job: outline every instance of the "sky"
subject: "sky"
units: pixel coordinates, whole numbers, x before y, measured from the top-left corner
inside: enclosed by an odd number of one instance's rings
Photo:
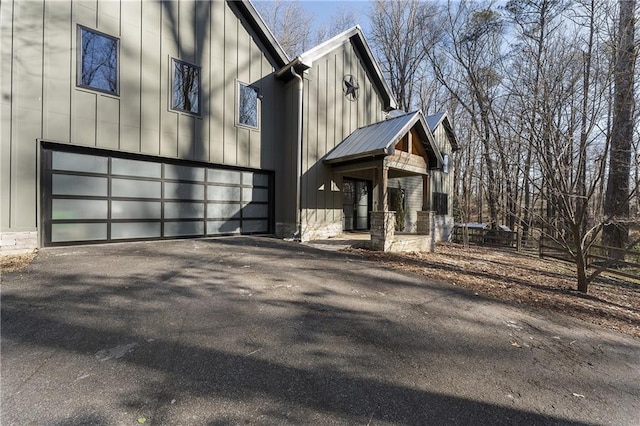
[[[346,1],[324,0],[299,0],[298,3],[306,10],[314,14],[316,18],[316,29],[324,25],[328,25],[336,9],[345,8],[354,10],[355,14],[358,18],[357,22],[363,29],[365,36],[369,36],[370,28],[368,15],[371,2],[370,0],[356,0]]]

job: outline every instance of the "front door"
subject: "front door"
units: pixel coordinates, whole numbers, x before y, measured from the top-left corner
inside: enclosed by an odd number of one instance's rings
[[[372,205],[371,182],[363,180],[344,179],[343,184],[343,229],[348,231],[351,230],[369,230],[369,214]]]

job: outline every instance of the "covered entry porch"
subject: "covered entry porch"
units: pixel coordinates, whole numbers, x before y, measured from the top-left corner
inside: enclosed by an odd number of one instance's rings
[[[365,222],[370,234],[370,243],[373,250],[392,251],[427,251],[433,249],[433,215],[431,210],[429,170],[438,167],[443,163],[421,112],[414,112],[358,129],[343,141],[324,158],[325,163],[331,166],[336,179],[343,182],[343,230],[361,229]],[[361,193],[351,194],[354,182],[360,182],[360,188],[368,188],[366,195],[368,215],[366,221],[362,219],[365,196]]]

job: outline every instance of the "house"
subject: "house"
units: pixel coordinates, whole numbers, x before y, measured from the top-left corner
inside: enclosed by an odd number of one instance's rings
[[[389,212],[389,200],[402,198],[407,230],[425,230],[418,216],[432,228],[440,215],[442,225],[451,222],[452,173],[447,173],[448,158],[458,146],[447,116],[426,117],[419,111],[406,114],[395,111],[395,102],[360,28],[356,27],[291,60],[284,52],[249,1],[54,1],[28,1],[9,1],[0,3],[2,35],[2,75],[0,229],[3,252],[47,246],[241,234],[272,234],[306,240],[340,235],[344,230],[376,230],[380,219],[387,230],[395,214]],[[435,209],[439,216],[420,214]]]

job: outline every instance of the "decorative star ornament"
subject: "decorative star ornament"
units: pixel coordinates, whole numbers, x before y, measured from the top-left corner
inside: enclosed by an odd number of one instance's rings
[[[359,87],[357,81],[354,76],[349,74],[343,78],[343,92],[346,98],[351,101],[355,101],[358,97],[358,93]]]

